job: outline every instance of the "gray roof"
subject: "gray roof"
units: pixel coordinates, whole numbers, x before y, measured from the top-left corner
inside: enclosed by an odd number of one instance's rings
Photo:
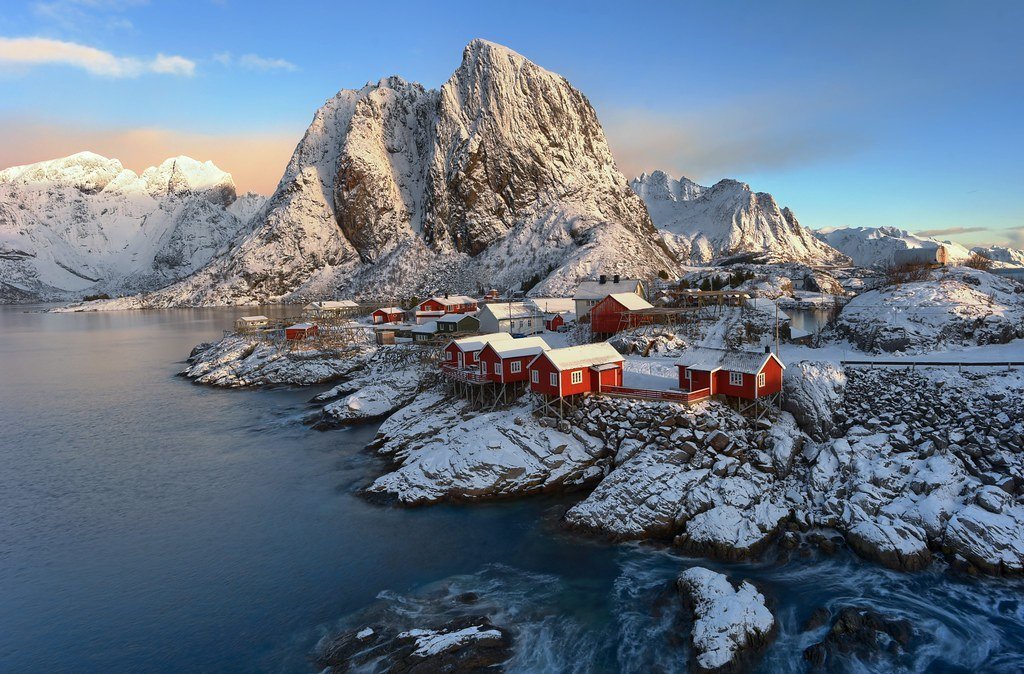
[[[760,352],[703,347],[685,351],[676,362],[676,366],[681,366],[700,371],[708,371],[723,370],[748,374],[758,374],[770,357],[775,358],[783,368],[785,367],[775,354],[769,354]]]
[[[574,296],[574,299],[588,300],[599,300],[613,293],[630,292],[636,292],[638,288],[642,285],[642,281],[635,279],[620,279],[618,283],[614,283],[610,277],[604,284],[599,281],[585,281],[580,283]]]

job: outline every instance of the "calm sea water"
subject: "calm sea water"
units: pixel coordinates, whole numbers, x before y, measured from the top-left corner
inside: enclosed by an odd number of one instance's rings
[[[674,574],[691,562],[645,546],[613,546],[565,534],[556,525],[567,500],[531,499],[493,505],[402,509],[369,504],[357,494],[383,467],[362,449],[376,428],[318,433],[301,424],[311,390],[221,391],[196,386],[174,375],[194,344],[216,338],[243,310],[185,310],[74,315],[27,313],[23,307],[0,307],[0,672],[205,671],[314,672],[309,656],[322,635],[370,620],[416,621],[448,614],[450,594],[470,590],[482,594],[479,610],[517,627],[521,646],[511,666],[515,671],[684,671],[688,655],[681,611],[670,587]],[[763,671],[801,671],[800,650],[815,640],[798,627],[816,606],[869,605],[912,618],[922,633],[909,655],[867,663],[843,663],[847,670],[1020,671],[1024,666],[1024,615],[1017,581],[965,581],[937,571],[913,575],[893,574],[843,555],[834,558],[718,568],[756,580],[766,591],[781,624],[779,639],[766,656]]]

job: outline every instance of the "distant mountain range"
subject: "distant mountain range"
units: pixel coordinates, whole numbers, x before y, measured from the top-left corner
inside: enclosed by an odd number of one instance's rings
[[[84,152],[61,159],[0,170],[0,302],[79,299],[86,294],[122,294],[159,289],[202,268],[243,231],[265,200],[255,193],[237,196],[231,176],[209,162],[201,163],[187,157],[171,158],[139,175],[123,167],[119,161]]]
[[[683,264],[706,264],[743,254],[765,262],[799,262],[814,265],[878,263],[896,247],[932,244],[901,230],[862,228],[815,233],[799,224],[793,212],[741,182],[725,179],[708,188],[657,170],[628,182],[616,167],[597,116],[586,97],[564,79],[500,45],[476,39],[464,49],[461,65],[441,88],[433,91],[395,76],[335,95],[316,112],[272,196],[237,195],[231,176],[211,164],[179,156],[137,175],[114,160],[89,153],[0,171],[0,301],[68,300],[91,294],[147,293],[111,306],[161,306],[243,304],[348,296],[370,299],[525,286],[538,295],[569,295],[580,280],[604,273],[637,277],[675,276]],[[992,249],[992,254],[1014,260],[1015,251]]]

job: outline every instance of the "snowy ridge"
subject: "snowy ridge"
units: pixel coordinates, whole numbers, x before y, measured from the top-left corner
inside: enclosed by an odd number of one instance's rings
[[[971,253],[976,253],[997,263],[997,266],[1024,266],[1024,250],[1016,249],[1000,246],[992,246],[990,247],[975,247],[971,248]]]
[[[565,295],[580,279],[601,272],[647,277],[674,267],[643,206],[616,168],[602,129],[587,98],[563,79],[508,49],[479,39],[466,46],[461,65],[440,90],[429,90],[393,76],[355,91],[343,90],[319,109],[252,233],[232,251],[192,277],[145,300],[148,306],[251,303],[352,294],[363,298],[405,296],[441,290],[475,292],[480,286],[508,288],[540,276],[534,293]]]
[[[158,288],[190,274],[209,262],[218,251],[246,228],[254,213],[262,206],[263,197],[250,193],[237,198],[232,177],[209,162],[202,163],[187,157],[174,157],[138,175],[118,162],[87,151],[64,158],[0,170],[0,302],[79,298],[83,294],[139,292]]]
[[[826,228],[818,231],[816,236],[826,243],[851,258],[855,265],[863,267],[890,265],[897,250],[916,248],[934,248],[942,245],[946,247],[951,263],[960,262],[969,258],[970,251],[960,244],[917,235],[895,227],[845,227],[843,228]]]
[[[631,181],[631,187],[644,201],[665,243],[678,257],[697,263],[706,263],[718,258],[741,253],[766,253],[769,261],[793,261],[811,264],[831,264],[845,262],[843,255],[817,239],[811,231],[801,226],[788,208],[780,208],[770,194],[752,192],[749,185],[733,180],[722,180],[711,187],[704,187],[684,177],[677,180],[663,171],[655,171],[649,175],[645,173]]]

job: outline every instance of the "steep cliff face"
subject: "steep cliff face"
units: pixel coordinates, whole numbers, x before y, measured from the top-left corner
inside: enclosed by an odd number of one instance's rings
[[[563,79],[502,46],[476,39],[466,47],[460,67],[439,90],[428,90],[393,76],[355,91],[342,91],[317,112],[252,234],[233,251],[196,275],[149,298],[155,304],[226,304],[295,299],[344,293],[368,297],[392,297],[434,290],[471,291],[483,286],[512,287],[539,276],[538,292],[568,292],[581,277],[600,272],[648,275],[674,268],[641,202],[616,168],[595,112],[585,97]]]
[[[790,209],[780,208],[771,194],[751,191],[749,185],[733,180],[723,180],[710,187],[704,187],[684,177],[677,180],[662,171],[656,171],[651,174],[643,174],[631,181],[631,186],[643,199],[666,244],[681,258],[700,264],[722,257],[743,253],[762,253],[768,261],[793,261],[811,264],[828,264],[845,262],[845,256],[816,238],[811,231],[801,226]]]
[[[227,243],[244,230],[264,199],[256,195],[237,196],[231,176],[209,162],[201,163],[187,157],[172,158],[137,175],[114,160],[86,152],[60,159],[0,170],[0,301],[64,300],[99,293],[130,293],[159,288],[188,275],[208,263]]]

